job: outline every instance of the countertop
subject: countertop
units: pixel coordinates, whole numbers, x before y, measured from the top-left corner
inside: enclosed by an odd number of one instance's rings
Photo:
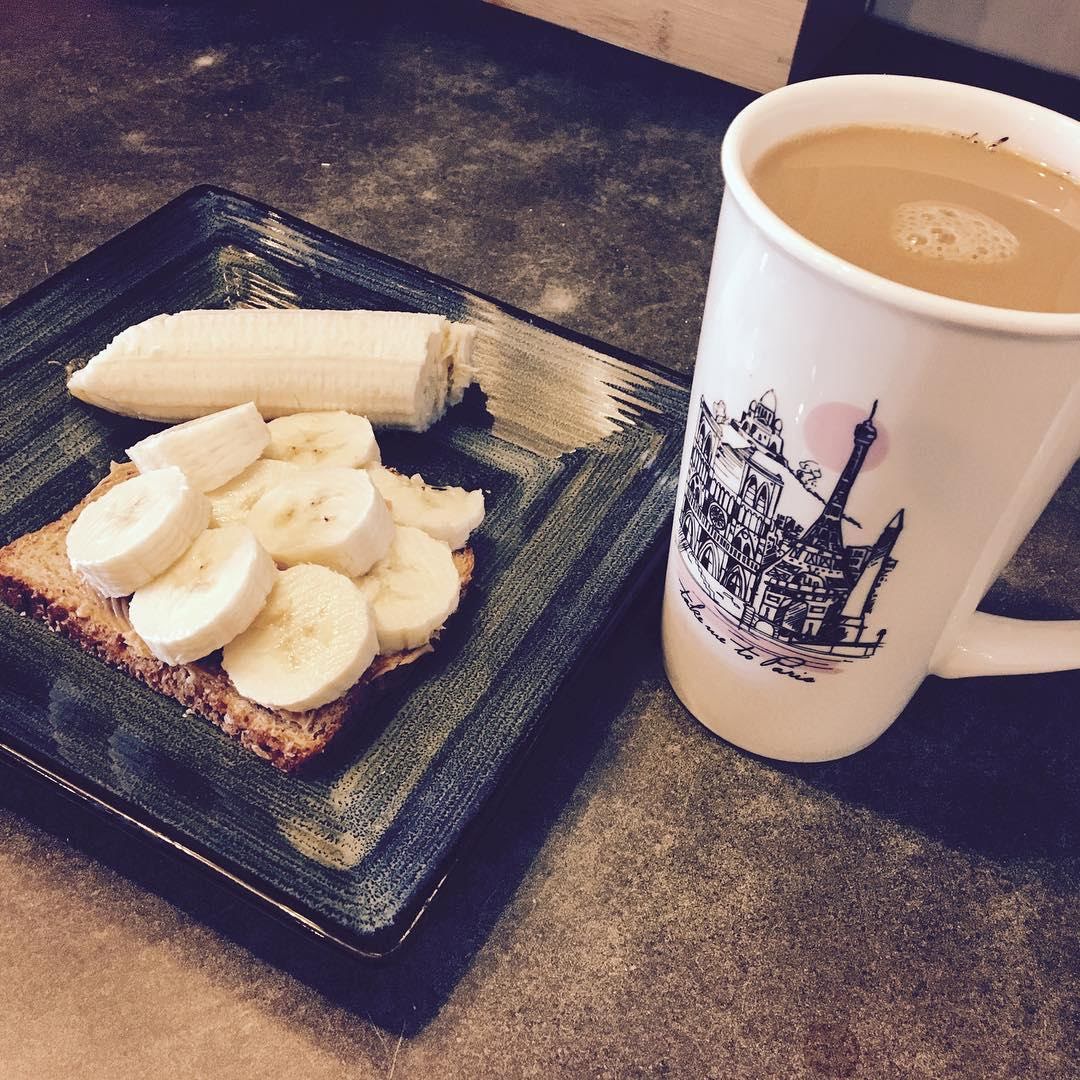
[[[662,673],[658,645],[659,581],[654,581],[569,692],[491,823],[465,853],[404,949],[379,965],[360,964],[271,919],[173,855],[118,831],[6,765],[0,772],[0,1074],[6,1080],[127,1078],[562,1077],[801,1078],[1071,1077],[1080,1073],[1080,741],[1077,673],[953,682],[930,679],[880,742],[853,758],[821,766],[778,766],[742,753],[706,732],[679,706]],[[219,183],[582,332],[690,372],[721,191],[719,141],[749,93],[486,6],[409,4],[259,4],[52,1],[7,6],[0,27],[0,301],[6,301],[195,183]],[[984,603],[986,610],[1048,618],[1080,616],[1080,471],[1074,471]],[[1054,95],[1066,84],[1035,78],[1033,94]]]

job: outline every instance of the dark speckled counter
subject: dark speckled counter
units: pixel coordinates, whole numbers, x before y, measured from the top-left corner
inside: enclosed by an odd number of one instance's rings
[[[332,1077],[1065,1078],[1080,1074],[1080,677],[1076,673],[966,682],[928,681],[895,726],[864,754],[825,766],[780,767],[744,755],[708,734],[679,707],[662,674],[657,643],[657,581],[561,700],[533,756],[405,949],[380,966],[360,966],[277,924],[169,854],[110,828],[31,778],[0,770],[0,1073],[5,1079]],[[5,5],[0,25],[0,301],[8,300],[194,183],[222,183],[366,244],[686,372],[691,368],[720,193],[719,141],[749,93],[486,7],[355,4],[349,17],[318,3],[262,6],[56,1]],[[984,604],[989,611],[1040,617],[1080,616],[1080,476],[1075,470]]]

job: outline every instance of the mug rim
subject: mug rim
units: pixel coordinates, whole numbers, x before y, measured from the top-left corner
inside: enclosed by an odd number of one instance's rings
[[[794,259],[842,285],[885,304],[935,321],[1013,334],[1066,337],[1080,334],[1080,312],[1043,312],[1001,307],[947,297],[900,283],[856,265],[809,240],[772,210],[751,187],[744,162],[745,142],[763,120],[805,98],[824,97],[841,91],[845,94],[915,91],[958,94],[1014,112],[1019,108],[1046,125],[1075,127],[1077,140],[1077,154],[1080,159],[1080,122],[1023,99],[960,83],[902,75],[872,74],[832,76],[790,84],[761,96],[737,114],[724,136],[720,158],[726,188],[756,225],[778,247]],[[804,133],[847,123],[873,122],[836,120],[831,124],[824,116],[821,122],[804,126]],[[935,130],[933,119],[912,117],[913,126]],[[1080,185],[1080,166],[1069,177]]]

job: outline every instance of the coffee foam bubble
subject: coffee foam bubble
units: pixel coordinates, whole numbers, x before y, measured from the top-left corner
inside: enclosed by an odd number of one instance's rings
[[[985,214],[961,205],[934,201],[915,201],[901,204],[893,211],[891,236],[894,242],[905,252],[921,258],[953,263],[976,264],[993,264],[1006,262],[1016,256],[1021,242],[1007,227]]]

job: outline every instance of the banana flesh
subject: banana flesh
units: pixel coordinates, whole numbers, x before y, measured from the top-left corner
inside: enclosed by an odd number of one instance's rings
[[[252,401],[240,405],[175,425],[144,439],[127,450],[128,457],[142,473],[174,465],[181,469],[194,487],[204,492],[215,489],[231,480],[259,458],[270,442],[270,431]]]
[[[320,565],[305,564],[278,572],[269,599],[249,628],[225,645],[221,664],[240,693],[264,706],[299,712],[317,707],[339,698],[363,675],[377,654],[378,644],[374,623],[366,600],[350,579]]]
[[[264,453],[265,458],[286,461],[302,467],[345,467],[354,468],[380,463],[380,452],[371,424],[366,417],[342,411],[324,412],[300,413],[271,420],[268,426],[270,438]]]
[[[131,596],[126,619],[153,655],[166,664],[185,664],[223,649],[223,666],[241,694],[268,707],[301,712],[336,699],[363,675],[375,656],[423,647],[459,606],[460,582],[450,548],[463,547],[484,516],[483,492],[437,487],[382,467],[374,433],[367,419],[339,410],[320,410],[264,421],[252,400],[161,431],[128,450],[141,474],[117,486],[86,508],[68,533],[69,558],[78,572],[106,597]],[[455,391],[447,382],[441,409]]]
[[[454,550],[464,547],[472,531],[479,526],[485,515],[484,495],[481,490],[468,490],[458,487],[435,487],[427,484],[419,474],[408,477],[380,465],[366,469],[373,483],[389,507],[394,521],[400,526],[411,526],[421,529],[432,537],[444,541]]]
[[[350,577],[362,574],[386,554],[392,541],[395,527],[389,511],[365,471],[345,468],[305,469],[261,497],[248,514],[247,523],[262,544],[279,564],[289,566],[304,563],[319,563]]]
[[[83,509],[66,536],[66,548],[71,567],[104,597],[126,597],[165,571],[208,525],[210,506],[205,496],[194,488],[180,469],[174,466],[133,477],[113,488]]]
[[[278,418],[268,424],[272,438],[263,456],[268,459],[279,459],[305,467],[365,467],[369,476],[386,503],[396,524],[418,527],[457,550],[465,545],[471,532],[482,522],[485,512],[483,491],[453,487],[435,487],[426,483],[420,475],[409,477],[381,466],[379,449],[373,431],[365,418],[342,412],[312,412]]]
[[[300,473],[300,467],[289,462],[260,458],[226,484],[207,493],[211,506],[211,525],[220,526],[243,523],[256,502],[270,490],[285,483],[288,478]]]
[[[273,560],[257,541],[252,531],[241,524],[205,530],[166,572],[135,592],[128,606],[128,617],[135,630],[157,658],[168,664],[180,664],[199,659],[224,646],[250,625],[266,602],[277,573]]]
[[[387,654],[418,647],[427,643],[457,608],[460,596],[460,581],[449,545],[416,528],[399,526],[388,554],[356,583],[371,605],[381,654]]]
[[[460,396],[472,375],[472,349],[476,328],[451,323],[440,315],[399,312],[231,309],[191,311],[160,315],[125,330],[67,381],[70,392],[81,400],[124,415],[171,422],[190,419],[252,400],[265,419],[302,412],[343,410],[365,416],[375,425],[424,431]]]

